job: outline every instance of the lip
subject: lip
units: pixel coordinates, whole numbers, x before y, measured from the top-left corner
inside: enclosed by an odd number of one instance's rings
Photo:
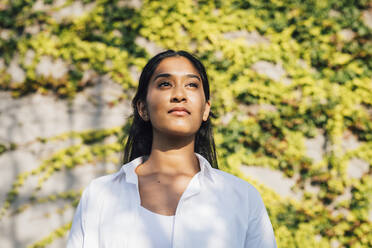
[[[173,108],[167,112],[169,113],[173,113],[179,115],[181,115],[190,114],[190,113],[186,108],[182,107],[175,107]]]

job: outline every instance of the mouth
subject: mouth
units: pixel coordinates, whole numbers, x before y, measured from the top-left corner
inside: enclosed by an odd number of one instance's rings
[[[171,111],[170,114],[178,116],[184,116],[189,115],[189,113],[185,111]]]
[[[177,115],[187,115],[191,113],[185,108],[181,107],[176,107],[174,108],[173,108],[169,111],[167,112],[169,113]]]

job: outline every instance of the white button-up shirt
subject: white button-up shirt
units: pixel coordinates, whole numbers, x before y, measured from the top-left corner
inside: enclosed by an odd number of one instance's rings
[[[200,171],[194,175],[180,199],[175,212],[172,244],[174,248],[269,248],[277,247],[271,223],[261,197],[257,190],[249,183],[235,176],[220,170],[212,168],[209,162],[200,154],[195,153],[199,161]],[[92,181],[84,191],[76,211],[70,232],[67,247],[72,248],[153,248],[147,233],[142,232],[140,226],[144,224],[139,213],[140,201],[140,196],[138,188],[138,177],[134,169],[144,161],[144,157],[139,157],[124,165],[117,173],[98,178]]]

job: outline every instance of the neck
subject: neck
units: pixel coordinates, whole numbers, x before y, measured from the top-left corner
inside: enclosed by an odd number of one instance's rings
[[[179,136],[175,137],[162,135],[154,132],[153,135],[153,139],[151,153],[145,163],[147,168],[147,171],[151,171],[151,173],[157,173],[173,175],[182,174],[195,175],[200,169],[199,163],[194,151],[195,135],[189,136]]]

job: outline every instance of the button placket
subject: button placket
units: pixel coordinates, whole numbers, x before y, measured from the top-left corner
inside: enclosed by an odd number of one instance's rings
[[[172,248],[179,248],[183,247],[183,234],[182,230],[178,230],[182,227],[180,227],[178,219],[183,217],[182,214],[182,209],[184,201],[197,194],[200,192],[200,184],[201,186],[199,175],[200,177],[200,170],[199,172],[195,174],[189,183],[187,187],[181,196],[176,209],[174,220],[173,229]],[[176,242],[179,241],[178,243]]]

